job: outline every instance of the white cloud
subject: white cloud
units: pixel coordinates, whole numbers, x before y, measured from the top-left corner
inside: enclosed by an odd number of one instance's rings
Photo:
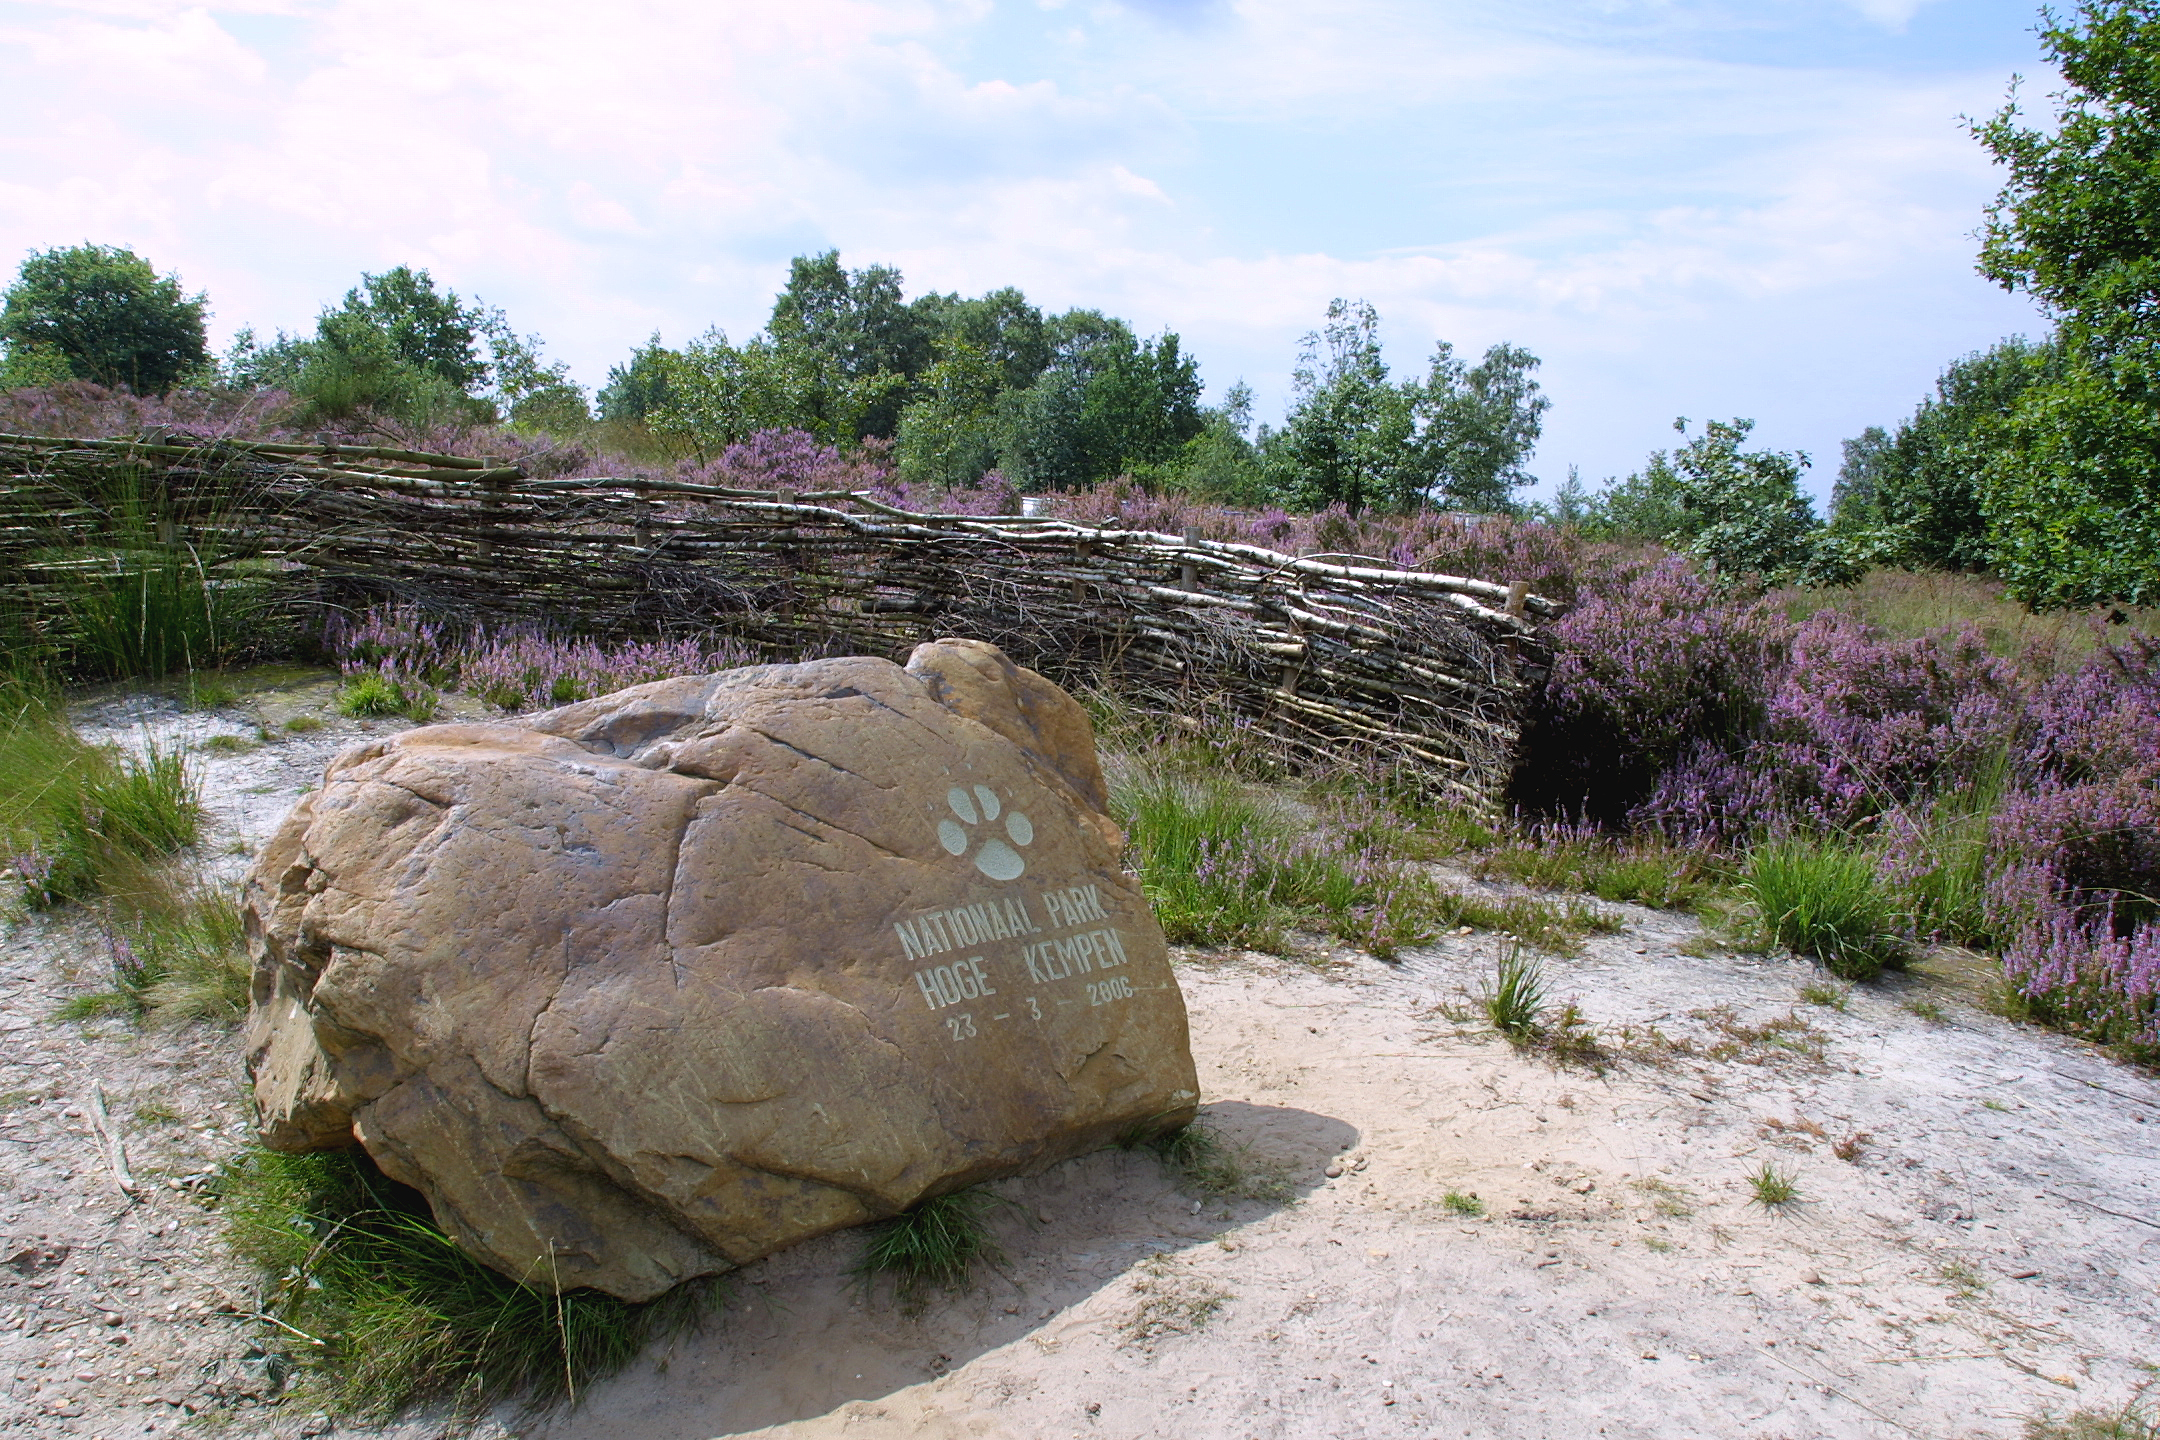
[[[1953,117],[1990,108],[2002,88],[1999,70],[1917,80],[1887,71],[1742,64],[1595,38],[1564,0],[1507,11],[1422,0],[1172,0],[1054,7],[969,0],[658,0],[608,7],[540,0],[514,6],[393,0],[191,5],[117,1],[14,9],[0,34],[0,252],[91,239],[135,245],[212,293],[222,324],[301,325],[364,270],[415,262],[547,336],[589,382],[656,327],[677,340],[717,321],[739,334],[760,324],[790,254],[838,244],[853,263],[899,262],[917,289],[1019,284],[1050,305],[1088,304],[1182,331],[1218,385],[1243,373],[1277,396],[1297,339],[1333,294],[1364,295],[1381,306],[1401,364],[1442,334],[1467,345],[1522,339],[1547,356],[1555,432],[1596,470],[1638,446],[1639,414],[1703,409],[1748,382],[1773,393],[1745,403],[1814,436],[1867,402],[1893,413],[1917,387],[1911,376],[2016,318],[1968,277],[1969,231],[1993,181]],[[1847,0],[1878,25],[1903,25],[1918,0]]]

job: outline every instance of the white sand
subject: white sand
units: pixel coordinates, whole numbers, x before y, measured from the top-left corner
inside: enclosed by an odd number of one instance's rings
[[[1016,1203],[995,1218],[1005,1259],[965,1295],[934,1294],[919,1319],[846,1281],[858,1237],[834,1236],[750,1267],[713,1323],[545,1417],[505,1410],[482,1430],[545,1440],[700,1440],[704,1437],[1309,1437],[1313,1436],[2014,1437],[2028,1414],[2121,1402],[2160,1347],[2160,1081],[2056,1034],[2010,1025],[1967,1004],[1949,967],[1856,993],[1844,1014],[1797,1000],[1813,970],[1793,961],[1683,955],[1692,920],[1628,908],[1629,928],[1551,966],[1551,986],[1605,1032],[1650,1025],[1704,1053],[1622,1059],[1601,1076],[1519,1056],[1479,1024],[1449,1020],[1491,967],[1491,938],[1452,939],[1397,966],[1341,955],[1328,973],[1265,957],[1190,957],[1181,965],[1211,1126],[1289,1178],[1293,1200],[1200,1206],[1150,1156],[1106,1152],[997,1188]],[[0,1261],[34,1246],[69,1246],[65,1264],[27,1276],[0,1266],[0,1434],[120,1437],[177,1431],[191,1407],[225,1417],[224,1436],[292,1436],[321,1426],[304,1406],[248,1402],[264,1390],[246,1275],[218,1249],[216,1215],[162,1182],[203,1168],[241,1142],[238,1061],[228,1037],[138,1035],[123,1024],[59,1025],[46,1018],[65,994],[99,985],[95,935],[39,920],[0,944],[0,1182]],[[328,753],[360,732],[345,724],[246,755],[201,757],[223,844],[257,844]],[[95,1076],[123,1119],[159,1100],[183,1120],[129,1125],[135,1164],[162,1187],[130,1205],[111,1186],[81,1110]],[[1744,1176],[1768,1159],[1798,1177],[1803,1202],[1780,1213],[1752,1204]],[[116,728],[163,737],[242,726],[147,710]],[[1733,1037],[1798,1009],[1797,1049]],[[1468,1221],[1441,1205],[1448,1189],[1478,1193],[1491,1212]],[[379,1431],[412,1440],[451,1432],[438,1416]],[[1943,1007],[1943,1024],[1900,1008],[1921,995]],[[1831,1150],[1858,1131],[1871,1137],[1850,1163]]]

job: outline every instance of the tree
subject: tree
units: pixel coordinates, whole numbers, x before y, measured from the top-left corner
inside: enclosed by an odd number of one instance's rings
[[[1009,373],[998,357],[963,334],[949,333],[938,341],[939,358],[923,376],[918,397],[904,408],[894,455],[902,478],[910,483],[949,488],[972,486],[997,464],[999,446],[998,403]]]
[[[2013,595],[2042,606],[2160,601],[2160,433],[2153,416],[2160,395],[2160,0],[2083,0],[2068,23],[2053,15],[2041,33],[2044,51],[2064,76],[2052,126],[2027,127],[2014,94],[2001,111],[1972,129],[2009,174],[1984,226],[1980,271],[2006,288],[2032,295],[2059,323],[2060,358],[2051,372],[2023,388],[2008,416],[1989,430],[1989,454],[1977,487],[1992,554]]]
[[[881,375],[911,382],[935,362],[935,342],[943,327],[944,297],[925,297],[929,303],[908,304],[903,297],[901,271],[880,264],[850,272],[842,268],[837,249],[793,260],[787,285],[777,297],[766,331],[777,345],[802,347],[817,354],[848,384],[861,385]],[[877,385],[881,399],[863,412],[862,435],[893,436],[908,393],[906,385],[888,382]]]
[[[1742,451],[1755,422],[1737,418],[1730,422],[1711,421],[1702,432],[1674,451],[1655,451],[1643,470],[1591,497],[1571,496],[1568,503],[1586,533],[1652,540],[1687,552],[1727,576],[1753,575],[1775,581],[1802,575],[1815,560],[1819,526],[1798,479],[1810,462],[1804,452]],[[1689,423],[1684,417],[1673,422],[1676,431],[1686,436]]]
[[[177,275],[158,276],[149,262],[128,249],[87,244],[32,253],[23,263],[0,311],[0,339],[17,374],[53,374],[61,360],[72,377],[146,394],[162,394],[209,364],[205,326],[208,299],[202,294],[186,296]]]
[[[1377,335],[1378,314],[1370,304],[1335,300],[1321,331],[1307,335],[1293,379],[1293,406],[1282,430],[1269,437],[1268,463],[1284,493],[1311,509],[1339,501],[1355,510],[1374,504],[1403,511],[1428,502],[1489,512],[1510,509],[1512,489],[1532,482],[1521,464],[1535,444],[1549,403],[1530,374],[1540,362],[1526,350],[1506,344],[1492,346],[1475,369],[1466,366],[1440,341],[1424,380],[1392,384]]]
[[[646,345],[633,351],[628,364],[611,366],[607,382],[595,399],[601,420],[617,422],[643,422],[668,401],[667,378],[672,353],[663,345],[656,331]]]
[[[1045,323],[1048,363],[1027,388],[1003,391],[998,398],[998,463],[1003,473],[1021,489],[1033,491],[1075,488],[1167,463],[1205,427],[1198,399],[1202,388],[1195,360],[1183,354],[1178,335],[1169,332],[1151,341],[1139,341],[1126,323],[1095,311],[1074,309]]]
[[[1943,370],[1935,390],[1893,434],[1874,426],[1844,445],[1844,463],[1833,491],[1832,523],[1842,533],[1878,532],[1878,549],[1899,563],[1937,569],[1982,570],[1992,563],[1993,549],[1981,500],[1982,477],[1998,445],[2002,426],[2027,388],[2059,369],[2059,346],[2015,337],[1960,359]]]

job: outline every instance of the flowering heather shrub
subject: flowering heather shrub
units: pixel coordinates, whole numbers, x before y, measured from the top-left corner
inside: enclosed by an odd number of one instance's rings
[[[373,606],[357,619],[335,615],[326,628],[324,644],[348,678],[366,671],[377,671],[388,677],[438,678],[454,669],[450,653],[455,644],[443,622],[429,619],[418,607],[407,605]]]
[[[258,439],[285,438],[275,421],[290,405],[289,397],[278,391],[225,391],[175,390],[164,398],[136,396],[124,390],[110,390],[87,381],[69,381],[58,385],[0,391],[0,432],[31,435],[106,438],[134,436],[154,427],[203,439],[222,438]]]
[[[1914,803],[1946,778],[1974,774],[1990,755],[2008,750],[2019,728],[2024,688],[2011,664],[1992,655],[1975,629],[1903,642],[1884,642],[1852,617],[1824,610],[1799,626],[1764,711],[1764,735],[1750,761],[1753,769],[1775,775],[1787,814],[1827,828],[1846,828],[1891,807]]]
[[[604,641],[555,635],[526,624],[492,632],[482,627],[461,635],[411,605],[375,606],[357,620],[334,621],[325,644],[350,681],[376,679],[380,689],[416,689],[427,686],[458,687],[503,710],[542,708],[584,700],[657,679],[712,673],[757,662],[749,646],[728,638]]]
[[[2160,760],[2160,638],[2133,634],[2120,645],[2102,648],[2071,673],[2043,682],[2027,704],[2032,733],[2023,759],[2031,770],[2053,770],[2071,779],[2100,778],[2148,766]]]
[[[2039,1017],[2104,1044],[2115,1045],[2146,1061],[2160,1060],[2160,922],[2144,921],[2119,934],[2109,914],[2096,919],[2083,918],[2066,906],[2057,906],[2018,933],[2002,955],[2006,976]]]
[[[1020,511],[1018,491],[1001,471],[993,469],[985,474],[975,487],[948,489],[910,485],[887,472],[868,487],[873,498],[889,505],[923,514],[996,516],[1017,515]]]
[[[1550,627],[1555,653],[1552,671],[1526,736],[1514,788],[1518,802],[1543,813],[1572,813],[1605,823],[1617,823],[1657,793],[1667,772],[1683,770],[1703,784],[1737,782],[1716,756],[1740,753],[1755,736],[1790,626],[1769,607],[1736,605],[1676,557],[1636,577],[1608,596],[1591,596]]]
[[[625,641],[609,645],[591,640],[558,638],[532,628],[519,628],[498,634],[477,636],[460,653],[459,673],[461,688],[504,710],[541,709],[591,698],[650,681],[684,675],[699,675],[756,663],[750,648],[734,640]]]
[[[836,447],[820,444],[812,435],[799,429],[763,430],[727,448],[709,468],[689,471],[687,476],[705,483],[751,489],[793,489],[799,491],[864,490],[886,483],[891,478],[890,442],[875,438],[867,439],[854,451],[844,456]]]

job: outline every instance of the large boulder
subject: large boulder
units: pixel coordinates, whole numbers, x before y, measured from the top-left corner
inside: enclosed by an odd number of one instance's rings
[[[1191,1118],[1197,1098],[1185,1013],[1158,925],[1121,855],[1084,711],[1058,688],[984,643],[944,640],[918,647],[907,666],[854,657],[656,682],[514,723],[432,725],[344,751],[266,847],[250,875],[245,904],[256,964],[248,1046],[263,1143],[287,1151],[363,1145],[385,1172],[423,1191],[443,1227],[474,1255],[513,1277],[639,1299],[833,1229],[893,1214],[928,1196],[1030,1169]]]

